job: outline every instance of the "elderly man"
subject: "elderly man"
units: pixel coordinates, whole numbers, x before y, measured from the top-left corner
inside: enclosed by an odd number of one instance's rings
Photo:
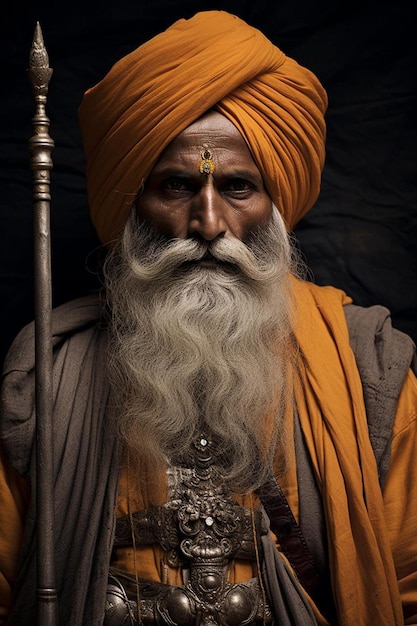
[[[54,430],[56,521],[56,564],[61,625],[170,624],[285,624],[396,625],[417,623],[417,380],[411,368],[415,347],[408,337],[391,328],[389,313],[381,307],[359,308],[337,288],[316,286],[304,280],[288,232],[317,199],[324,156],[326,95],[316,76],[287,57],[255,29],[226,12],[208,11],[177,23],[118,62],[101,82],[85,94],[80,110],[92,220],[107,251],[103,294],[66,304],[54,311]],[[31,325],[19,334],[5,362],[2,397],[2,470],[1,479],[0,598],[3,621],[21,626],[35,623],[35,510],[30,491],[34,473],[33,330]]]

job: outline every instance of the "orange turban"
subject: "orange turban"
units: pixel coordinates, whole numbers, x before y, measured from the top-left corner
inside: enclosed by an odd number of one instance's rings
[[[311,208],[318,196],[325,153],[325,127],[324,116],[327,104],[326,93],[315,75],[284,54],[259,31],[228,12],[214,11],[199,12],[189,20],[182,19],[117,62],[103,80],[86,92],[80,105],[79,118],[87,164],[87,190],[92,221],[102,242],[108,244],[120,233],[137,194],[164,149],[172,139],[210,108],[215,108],[233,122],[242,134],[262,175],[269,194],[281,213],[289,230]]]

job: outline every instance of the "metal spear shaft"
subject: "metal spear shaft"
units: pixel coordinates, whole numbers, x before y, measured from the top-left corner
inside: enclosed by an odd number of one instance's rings
[[[33,173],[34,249],[34,302],[35,336],[36,461],[37,551],[37,626],[58,626],[58,596],[55,585],[54,538],[54,490],[52,421],[53,405],[52,356],[52,296],[51,273],[50,216],[50,172],[52,168],[51,152],[55,144],[49,135],[49,120],[45,112],[49,82],[52,74],[39,23],[37,23],[30,52],[28,76],[31,83],[36,105],[36,110],[32,122],[32,136],[27,143],[31,156],[31,168]]]

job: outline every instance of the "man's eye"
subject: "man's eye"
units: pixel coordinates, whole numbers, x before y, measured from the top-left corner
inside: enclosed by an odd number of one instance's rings
[[[248,188],[250,186],[244,181],[239,180],[237,181],[233,181],[231,185],[231,187],[235,189],[236,190],[243,190]]]
[[[176,178],[174,179],[170,179],[164,182],[162,186],[167,190],[174,191],[178,191],[186,189],[186,186],[184,181],[180,179]]]
[[[246,180],[240,179],[234,179],[229,182],[227,186],[227,190],[230,192],[241,193],[249,192],[253,190],[253,186]]]

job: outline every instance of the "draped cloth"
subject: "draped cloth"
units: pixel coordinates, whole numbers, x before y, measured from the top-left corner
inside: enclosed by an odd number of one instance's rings
[[[401,605],[393,560],[387,537],[377,466],[368,435],[362,389],[353,354],[350,349],[344,307],[349,301],[343,292],[330,287],[325,288],[294,280],[294,289],[298,315],[296,335],[300,348],[300,382],[295,391],[300,421],[322,498],[327,525],[331,577],[340,626],[367,624],[390,626],[403,623]],[[105,356],[106,334],[96,322],[100,307],[94,297],[64,305],[54,312],[55,365],[54,370],[55,409],[54,443],[55,457],[57,582],[60,592],[62,625],[101,624],[104,607],[103,589],[106,583],[112,542],[119,462],[110,420],[106,410],[108,394],[103,365]],[[34,476],[33,353],[33,327],[26,327],[18,337],[6,361],[2,394],[1,438],[15,467],[21,472]],[[33,504],[29,513],[22,574],[17,584],[17,599],[11,624],[33,624],[35,594],[35,518]],[[406,367],[413,350],[411,342],[401,352]]]
[[[63,626],[102,626],[105,596],[114,525],[114,504],[118,481],[119,464],[117,442],[107,412],[109,390],[105,375],[106,334],[99,326],[100,309],[98,299],[94,297],[82,298],[63,305],[54,311],[52,328],[54,352],[53,386],[54,390],[53,422],[55,517],[54,529],[56,549],[55,554],[56,582],[59,598],[59,623]],[[2,400],[1,437],[16,470],[29,476],[32,490],[31,502],[26,521],[23,558],[15,590],[16,596],[9,622],[18,626],[30,626],[36,622],[36,478],[34,380],[34,333],[31,325],[24,328],[16,339],[5,361]]]
[[[133,202],[164,148],[183,130],[209,109],[215,108],[235,124],[243,136],[263,177],[266,188],[289,229],[310,209],[318,196],[324,160],[326,93],[314,74],[287,56],[260,32],[237,17],[224,11],[204,11],[187,20],[182,19],[117,62],[100,82],[85,93],[79,109],[79,118],[86,158],[87,191],[92,221],[102,242],[107,245],[120,233]]]
[[[295,333],[301,352],[300,380],[295,393],[301,425],[322,496],[327,528],[332,581],[340,625],[362,624],[395,625],[404,623],[394,563],[387,532],[382,495],[379,483],[377,464],[370,440],[361,381],[353,352],[348,347],[349,337],[342,305],[351,301],[343,292],[332,287],[320,287],[297,281],[296,289],[297,315],[300,320]],[[410,362],[412,358],[412,344],[410,340],[408,350]]]

